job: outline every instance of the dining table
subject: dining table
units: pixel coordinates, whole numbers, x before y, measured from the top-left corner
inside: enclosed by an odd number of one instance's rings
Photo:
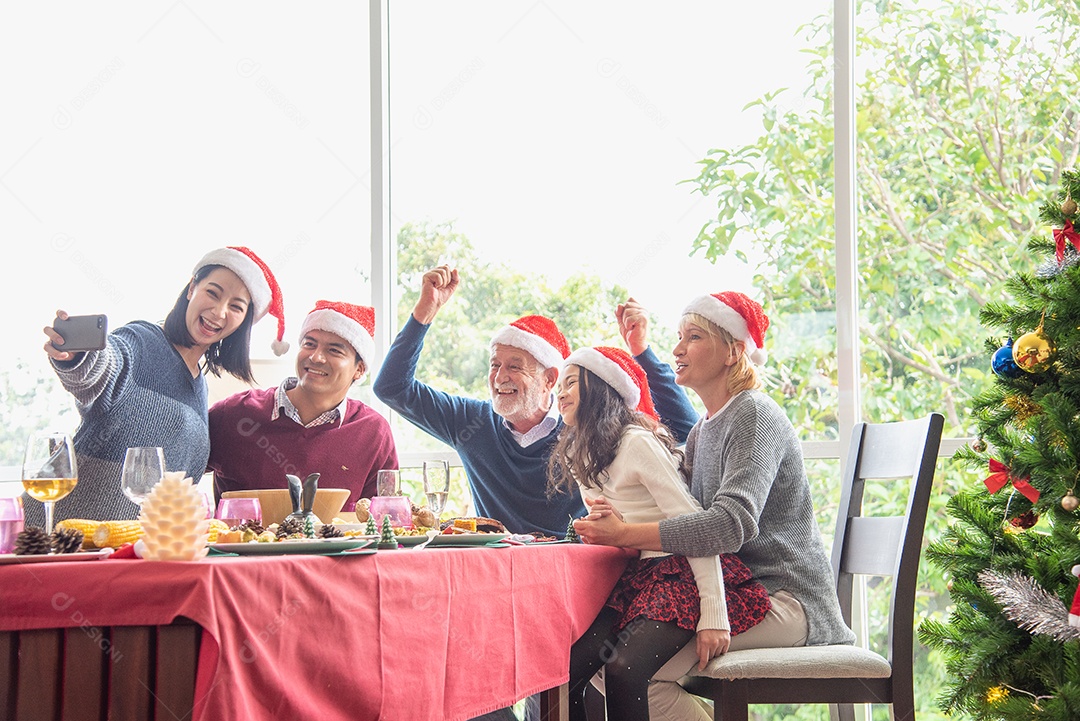
[[[222,555],[189,562],[110,558],[0,564],[0,718],[84,719],[318,719],[322,721],[468,719],[540,693],[545,721],[565,718],[570,647],[595,618],[634,550],[565,543],[355,550],[333,554]]]

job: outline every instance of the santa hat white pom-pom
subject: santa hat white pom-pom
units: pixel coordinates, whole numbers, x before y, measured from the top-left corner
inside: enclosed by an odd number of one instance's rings
[[[271,343],[271,348],[275,355],[280,357],[289,351],[290,345],[287,341],[280,340],[276,340]]]
[[[761,348],[757,348],[749,356],[752,363],[758,366],[764,365],[767,359],[767,354],[765,350]]]
[[[1074,575],[1080,577],[1080,564],[1079,564],[1072,566],[1071,573]]]

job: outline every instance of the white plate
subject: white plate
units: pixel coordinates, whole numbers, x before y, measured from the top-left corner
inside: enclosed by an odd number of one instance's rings
[[[511,534],[505,533],[474,533],[452,534],[441,533],[433,536],[431,541],[427,547],[452,546],[481,546],[495,543],[508,537]]]
[[[0,565],[28,563],[56,562],[65,561],[87,561],[98,560],[109,557],[114,549],[101,549],[92,551],[83,551],[66,554],[30,554],[26,555],[6,554],[0,554]]]
[[[224,553],[233,553],[241,555],[319,554],[329,554],[363,548],[373,543],[370,539],[362,538],[334,538],[330,539],[317,539],[282,541],[263,543],[254,542],[240,543],[213,543],[208,545],[215,550]]]

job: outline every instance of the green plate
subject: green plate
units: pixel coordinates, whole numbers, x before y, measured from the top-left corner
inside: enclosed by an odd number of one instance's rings
[[[302,554],[327,555],[353,551],[364,548],[372,543],[371,539],[361,538],[334,538],[332,539],[317,539],[284,541],[265,543],[252,542],[244,543],[217,543],[209,544],[210,548],[218,553],[244,555],[279,555]]]

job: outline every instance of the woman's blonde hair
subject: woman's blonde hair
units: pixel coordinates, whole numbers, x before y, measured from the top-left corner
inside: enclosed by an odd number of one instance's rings
[[[680,329],[691,323],[699,327],[709,336],[726,344],[730,353],[737,354],[736,362],[730,368],[727,383],[729,394],[734,395],[745,390],[761,388],[761,382],[756,368],[745,351],[745,343],[737,340],[726,330],[720,327],[702,315],[693,312],[684,314],[680,321]],[[743,352],[738,351],[739,346],[743,348]]]

